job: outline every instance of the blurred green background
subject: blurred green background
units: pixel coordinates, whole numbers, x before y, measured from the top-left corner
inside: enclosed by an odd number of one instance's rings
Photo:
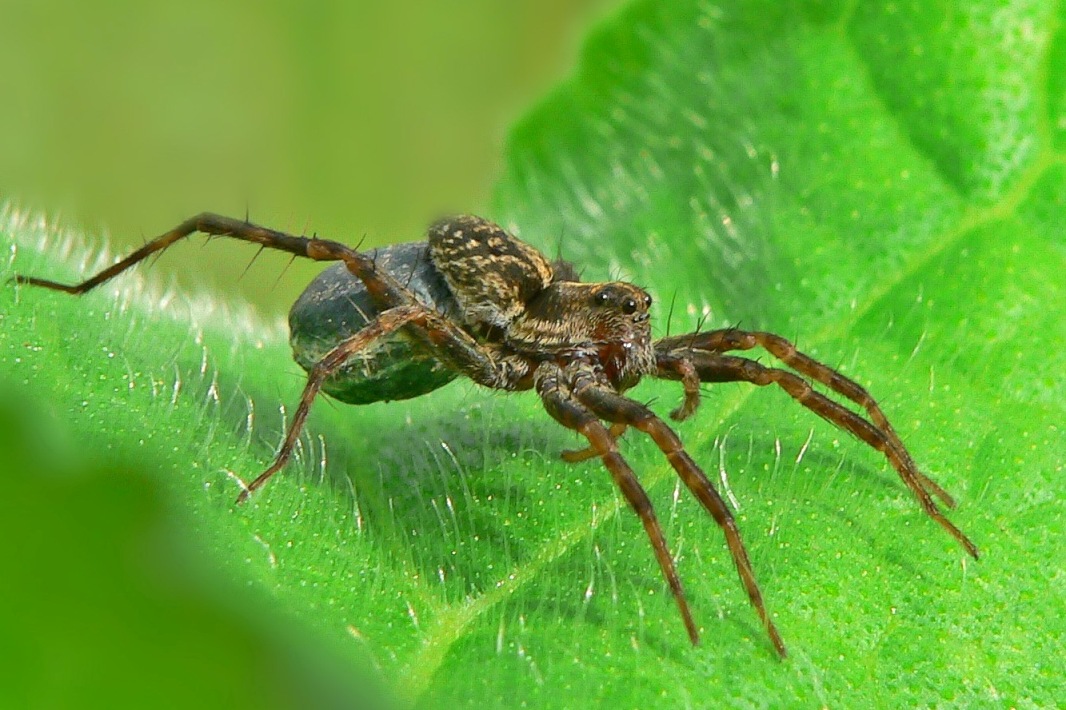
[[[110,240],[117,249],[157,234],[200,210],[251,216],[254,221],[295,232],[317,232],[352,244],[365,237],[367,245],[418,239],[429,220],[445,212],[485,210],[507,126],[571,69],[584,28],[619,4],[620,0],[475,0],[460,2],[213,2],[91,2],[0,2],[0,198],[61,218],[64,224]],[[212,292],[235,291],[276,311],[284,311],[318,266],[298,264],[278,283],[283,258],[257,266],[236,283],[252,254],[242,245],[218,244],[208,254],[186,247],[166,256],[156,268],[177,276],[181,287],[202,283]]]

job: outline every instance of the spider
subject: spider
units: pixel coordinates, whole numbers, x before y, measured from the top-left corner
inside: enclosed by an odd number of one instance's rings
[[[582,283],[568,262],[553,262],[494,223],[476,216],[455,216],[431,225],[426,241],[363,252],[330,240],[295,236],[220,215],[204,213],[187,220],[79,284],[69,285],[35,277],[15,276],[17,282],[81,295],[194,232],[234,238],[315,260],[341,262],[318,277],[296,303],[289,317],[295,358],[308,371],[308,381],[274,462],[240,493],[238,504],[263,485],[289,461],[313,401],[322,390],[346,402],[358,403],[415,397],[463,375],[483,387],[509,391],[535,390],[551,418],[587,439],[587,449],[561,452],[569,463],[599,457],[642,523],[692,644],[698,644],[698,631],[652,503],[616,442],[630,426],[649,436],[691,492],[721,528],[744,589],[779,655],[786,656],[785,644],[768,613],[735,519],[713,485],[665,420],[624,394],[646,376],[681,382],[683,402],[669,414],[677,422],[691,417],[700,405],[700,383],[745,382],[759,386],[776,385],[803,406],[882,453],[916,497],[921,507],[976,559],[979,550],[940,510],[933,497],[954,508],[953,498],[920,470],[874,399],[859,384],[797,350],[791,342],[773,333],[728,328],[652,340],[649,310],[653,300],[645,290],[626,282]],[[772,367],[730,352],[763,348],[791,369]],[[862,408],[866,417],[814,390],[808,380],[817,382]]]

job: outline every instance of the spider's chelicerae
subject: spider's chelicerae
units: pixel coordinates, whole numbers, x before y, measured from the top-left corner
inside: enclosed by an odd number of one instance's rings
[[[700,403],[700,383],[737,381],[781,387],[795,401],[883,453],[924,510],[977,559],[977,547],[942,514],[932,497],[953,508],[953,499],[919,469],[873,398],[857,383],[802,353],[780,335],[732,328],[652,340],[649,318],[650,297],[643,289],[625,282],[581,283],[567,262],[549,262],[541,253],[485,219],[464,215],[440,221],[429,228],[428,241],[363,252],[333,241],[291,235],[209,213],[191,218],[80,284],[70,285],[19,275],[15,281],[80,295],[194,232],[236,238],[315,260],[342,262],[317,278],[293,308],[290,318],[294,355],[310,376],[275,462],[242,491],[238,502],[260,487],[289,460],[315,395],[321,390],[352,403],[409,398],[430,391],[461,375],[492,390],[535,390],[551,418],[589,440],[586,450],[562,452],[567,462],[599,457],[643,524],[693,645],[699,637],[671,556],[650,500],[616,444],[628,426],[649,434],[684,483],[722,529],[742,583],[777,651],[785,656],[785,646],[767,612],[735,520],[717,491],[669,426],[646,406],[624,395],[645,376],[681,381],[685,398],[669,416],[678,421],[691,417]],[[791,371],[727,353],[763,348],[789,367]],[[865,417],[814,390],[805,376],[862,407]]]

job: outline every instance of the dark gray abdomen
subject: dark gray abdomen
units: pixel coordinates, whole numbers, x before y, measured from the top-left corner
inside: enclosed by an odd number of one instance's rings
[[[323,390],[344,403],[358,404],[411,398],[433,391],[454,379],[457,375],[398,332],[377,341],[364,351],[354,356],[324,384]],[[378,312],[361,282],[347,270],[344,264],[336,264],[323,271],[307,288],[293,306],[289,315],[290,339],[295,361],[308,372],[328,352],[342,341],[361,330]],[[444,280],[429,261],[427,243],[419,242],[394,245],[365,252],[375,262],[380,270],[389,274],[407,288],[425,305],[452,318],[456,315],[457,306]]]

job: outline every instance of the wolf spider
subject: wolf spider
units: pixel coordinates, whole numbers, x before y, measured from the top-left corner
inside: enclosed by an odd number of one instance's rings
[[[333,241],[295,236],[207,212],[189,219],[78,285],[67,285],[35,277],[15,276],[17,282],[80,295],[194,232],[235,238],[315,260],[342,262],[313,283],[291,314],[294,354],[310,375],[275,461],[240,493],[238,503],[262,486],[289,460],[314,398],[321,389],[351,403],[406,398],[434,389],[459,375],[485,387],[508,391],[535,390],[551,418],[589,441],[585,450],[562,452],[571,463],[598,456],[642,522],[693,645],[699,635],[652,504],[616,443],[629,426],[650,436],[687,487],[722,529],[741,581],[778,654],[786,655],[785,646],[768,613],[734,517],[704,472],[687,453],[675,432],[646,406],[624,395],[645,375],[681,382],[684,399],[669,415],[678,422],[692,416],[700,402],[700,383],[735,382],[778,386],[800,404],[884,454],[925,511],[977,559],[977,547],[939,511],[934,496],[951,508],[954,500],[919,469],[874,399],[857,383],[799,351],[787,340],[772,333],[729,328],[652,340],[649,318],[650,295],[626,282],[582,283],[567,262],[550,263],[542,254],[489,221],[471,215],[437,221],[428,231],[428,243],[401,245],[365,253]],[[793,371],[727,353],[763,348]],[[860,406],[865,417],[813,390],[805,376]],[[359,312],[334,319],[343,303]],[[410,362],[419,366],[398,374]]]

